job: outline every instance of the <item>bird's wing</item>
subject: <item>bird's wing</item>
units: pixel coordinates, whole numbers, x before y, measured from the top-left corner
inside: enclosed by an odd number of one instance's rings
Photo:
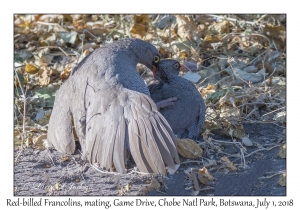
[[[91,163],[98,163],[109,171],[114,166],[118,172],[125,173],[125,164],[126,150],[129,149],[136,164],[140,171],[144,172],[165,174],[165,162],[170,168],[175,169],[175,162],[179,164],[179,158],[176,149],[175,142],[175,138],[169,124],[157,110],[156,106],[149,96],[144,94],[131,90],[125,88],[120,85],[111,86],[104,82],[99,81],[95,86],[88,84],[86,90],[85,102],[87,110],[86,123],[86,148],[89,153],[88,158]]]
[[[72,118],[71,107],[72,103],[70,99],[70,94],[67,93],[70,87],[70,83],[68,79],[61,87],[58,91],[56,95],[54,106],[52,111],[47,134],[47,141],[49,146],[53,146],[60,152],[70,154],[74,153],[75,149],[75,143],[72,128]]]

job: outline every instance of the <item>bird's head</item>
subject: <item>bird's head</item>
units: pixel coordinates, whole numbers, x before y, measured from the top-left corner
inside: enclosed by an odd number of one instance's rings
[[[133,47],[135,50],[135,54],[137,58],[138,63],[140,63],[151,69],[154,74],[156,74],[157,68],[159,64],[160,59],[160,55],[156,47],[149,43],[145,41],[138,39],[134,39],[132,48]]]
[[[157,78],[166,81],[170,79],[178,76],[180,69],[181,66],[179,62],[175,60],[169,59],[165,59],[160,61],[158,66],[156,75],[153,75]]]

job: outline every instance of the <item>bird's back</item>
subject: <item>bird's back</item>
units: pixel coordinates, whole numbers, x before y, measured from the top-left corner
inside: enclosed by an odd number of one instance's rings
[[[191,138],[197,138],[199,134],[200,129],[204,123],[205,113],[205,104],[202,97],[193,83],[181,77],[177,76],[170,79],[166,82],[161,82],[157,84],[151,85],[148,87],[150,91],[151,97],[155,102],[157,102],[168,98],[175,97],[177,98],[173,106],[169,106],[164,108],[160,110],[161,113],[167,120],[175,134],[182,138],[188,137]]]

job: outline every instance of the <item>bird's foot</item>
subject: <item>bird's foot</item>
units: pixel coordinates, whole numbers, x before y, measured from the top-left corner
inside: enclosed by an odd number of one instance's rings
[[[176,97],[171,97],[173,98],[167,98],[169,99],[162,100],[156,103],[157,107],[158,111],[159,110],[168,106],[174,105],[174,101],[178,100],[177,99]]]

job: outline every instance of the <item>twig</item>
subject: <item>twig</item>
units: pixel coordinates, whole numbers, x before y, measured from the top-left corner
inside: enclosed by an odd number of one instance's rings
[[[240,164],[244,164],[243,165],[244,170],[246,168],[246,164],[244,152],[241,148],[240,150],[241,154],[242,157],[240,158],[244,161]]]
[[[256,22],[242,20],[238,20],[233,18],[229,18],[216,15],[208,15],[206,16],[216,17],[214,18],[224,19],[235,22],[244,22],[248,24],[254,25]]]
[[[104,174],[110,174],[117,175],[121,175],[119,173],[115,172],[113,172],[103,171],[99,169],[93,165],[90,166],[93,168],[97,171]]]
[[[37,132],[42,132],[46,133],[47,132],[46,128],[45,130],[41,129],[31,126],[25,126],[25,130],[27,130]],[[13,129],[17,130],[21,128],[22,127],[17,126]]]
[[[251,116],[254,112],[258,110],[258,109],[255,105],[254,109],[244,118],[246,119]]]
[[[251,120],[241,117],[241,118],[249,121],[243,123],[268,123],[273,124],[279,127],[286,129],[286,127],[275,124],[278,122],[276,121],[255,121]]]
[[[49,158],[50,156],[50,159],[52,162],[55,167],[55,164],[50,154],[52,153],[50,151],[47,147]]]
[[[273,177],[277,175],[280,175],[286,173],[286,170],[282,170],[284,171],[280,171],[272,175],[264,177],[260,177],[258,178],[259,180],[272,178]],[[273,172],[268,172],[271,173]]]
[[[282,145],[277,145],[269,148],[265,148],[259,149],[250,153],[245,156],[246,157],[248,157],[254,154],[255,153],[259,152],[260,151],[268,151],[273,149],[277,147],[280,147]]]
[[[66,56],[69,56],[69,54],[64,51],[61,47],[55,46],[48,46],[44,47],[40,47],[40,49],[47,48],[57,48],[61,50]]]
[[[120,175],[120,173],[116,172],[110,172],[98,169],[96,166],[92,165],[90,166],[92,167],[96,170],[101,173],[107,174]],[[131,173],[136,173],[144,175],[150,175],[154,173],[148,173],[140,172],[133,170],[131,171],[130,172],[125,174],[126,175],[133,174]]]
[[[208,186],[204,188],[202,188],[198,191],[200,192],[201,191],[204,191],[214,189],[213,187]]]
[[[38,24],[50,26],[58,26],[59,27],[61,31],[66,31],[64,28],[57,23],[49,23],[37,21],[36,23]]]
[[[207,77],[198,84],[199,86],[201,84],[209,78],[217,75],[222,73],[226,71],[227,70],[223,70],[219,72]]]
[[[19,78],[18,73],[15,67],[14,68],[14,69],[17,79],[19,83],[20,88],[23,95],[24,101],[23,110],[24,108],[23,113],[23,127],[22,136],[21,147],[21,151],[23,150],[23,146],[25,137],[26,137],[25,126],[25,122],[26,106],[26,96],[27,88],[25,92],[24,91],[24,90],[21,83]]]
[[[279,108],[270,112],[263,115],[261,116],[263,117],[277,111],[283,109],[287,107],[285,106],[280,108]]]
[[[258,55],[258,56],[248,63],[247,64],[247,65],[251,64],[265,53],[269,50],[265,50],[264,52]]]
[[[203,161],[196,161],[190,160],[192,161],[186,161],[179,163],[182,164],[195,163],[203,163]]]
[[[228,62],[232,70],[234,75],[238,78],[244,82],[250,87],[251,87],[250,82],[248,82],[242,78],[240,76],[235,70],[231,64],[231,61],[233,61],[233,58],[230,59],[229,57]]]

